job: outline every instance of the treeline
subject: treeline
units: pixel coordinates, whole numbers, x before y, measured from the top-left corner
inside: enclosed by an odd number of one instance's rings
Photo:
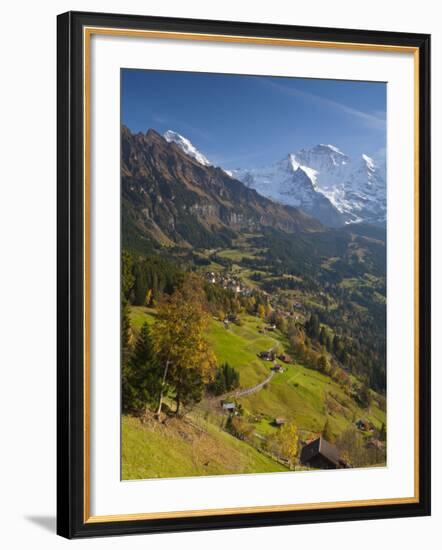
[[[173,261],[167,257],[154,254],[147,256],[142,256],[123,250],[121,261],[121,283],[123,303],[139,306],[152,306],[163,295],[170,295],[183,284],[184,280],[192,273],[192,265]],[[201,282],[204,292],[208,310],[214,315],[223,318],[243,312],[264,317],[269,309],[269,298],[259,291],[252,291],[249,296],[239,295],[229,288],[224,288],[220,285],[214,284],[205,281]]]
[[[153,254],[147,257],[134,254],[123,249],[121,260],[121,286],[124,300],[134,305],[149,305],[150,302],[163,294],[170,294],[181,285],[184,279],[185,273],[184,269],[179,265],[161,256]]]

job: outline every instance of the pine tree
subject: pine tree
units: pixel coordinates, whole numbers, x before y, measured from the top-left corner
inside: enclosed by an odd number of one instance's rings
[[[139,334],[135,344],[134,352],[132,358],[132,362],[135,367],[141,367],[146,364],[151,362],[153,357],[152,343],[148,324],[145,321],[142,326]]]
[[[121,340],[122,358],[121,356],[123,366],[128,362],[131,351],[130,342],[131,344],[131,329],[129,313],[129,307],[125,301],[122,304],[121,329]]]
[[[127,251],[123,251],[121,257],[121,290],[125,300],[129,299],[135,280],[133,273],[133,259],[131,255]]]
[[[160,374],[156,363],[153,354],[152,344],[148,324],[144,323],[137,338],[133,352],[129,359],[123,364],[122,375],[122,388],[123,412],[147,413],[149,406],[153,405],[156,401],[159,389]]]
[[[144,305],[145,301],[146,294],[148,286],[146,272],[141,264],[135,264],[134,271],[134,288],[133,286],[134,294],[134,305]]]
[[[326,340],[326,348],[328,352],[331,352],[332,348],[332,337],[329,335]]]
[[[313,313],[312,313],[308,321],[307,321],[305,325],[306,333],[313,339],[318,339],[319,335],[320,327],[319,319],[317,315]]]
[[[215,395],[221,395],[238,387],[239,385],[239,373],[232,367],[226,362],[221,365],[217,370],[214,381],[208,385],[208,390]]]

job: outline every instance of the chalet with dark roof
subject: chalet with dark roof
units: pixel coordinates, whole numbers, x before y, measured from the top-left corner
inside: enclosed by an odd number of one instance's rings
[[[258,353],[258,357],[259,357],[264,360],[269,361],[273,361],[275,357],[275,354],[273,350],[268,350],[270,351],[263,351]]]
[[[345,467],[345,464],[340,459],[338,450],[336,446],[330,443],[320,436],[318,438],[307,444],[302,449],[300,458],[301,463],[312,468],[325,469],[335,469]]]

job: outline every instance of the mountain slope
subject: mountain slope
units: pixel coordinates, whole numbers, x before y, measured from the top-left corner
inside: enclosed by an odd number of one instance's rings
[[[128,128],[122,127],[122,218],[124,238],[135,238],[139,244],[156,242],[165,245],[195,246],[208,248],[226,244],[240,232],[257,232],[267,227],[290,233],[300,231],[323,231],[319,222],[294,207],[274,203],[225,173],[222,169],[204,165],[184,152],[181,144],[166,139],[152,129],[145,133],[132,134]]]
[[[366,222],[380,224],[385,223],[386,207],[385,165],[364,154],[359,158],[353,159],[343,153],[337,148],[331,145],[318,145],[310,149],[302,149],[294,155],[298,163],[309,167],[312,172],[312,181],[317,191],[325,195],[330,201],[342,214],[348,222]]]
[[[373,223],[379,225],[385,225],[386,212],[385,158],[381,156],[378,161],[364,154],[354,160],[331,144],[319,144],[310,149],[302,149],[296,153],[292,153],[273,165],[263,167],[231,170],[226,173],[258,191],[261,195],[283,204],[299,208],[308,214],[315,217],[323,224],[330,227],[338,227],[348,223]],[[184,153],[204,166],[210,166],[211,162],[186,138],[175,132],[168,130],[164,135],[167,141],[175,143]]]
[[[385,224],[386,214],[386,203],[385,166],[365,154],[355,161],[343,153],[336,146],[320,144],[310,149],[302,149],[270,167],[234,170],[233,175],[251,187],[257,189],[261,194],[285,204],[294,205],[316,217],[327,226],[338,226],[344,223],[363,223]]]
[[[324,224],[331,227],[338,227],[344,224],[345,219],[329,199],[317,190],[314,185],[315,172],[308,167],[300,164],[291,154],[274,165],[260,169],[240,170],[233,170],[232,175],[250,187],[255,189],[262,195],[284,204],[295,206],[318,219]]]

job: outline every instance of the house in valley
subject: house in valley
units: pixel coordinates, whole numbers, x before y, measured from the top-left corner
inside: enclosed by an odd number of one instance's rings
[[[273,350],[268,350],[270,351],[263,351],[258,354],[258,358],[259,357],[264,360],[269,361],[273,361],[275,358],[275,354]]]
[[[362,431],[374,431],[374,427],[373,424],[366,420],[360,419],[355,422],[357,428]]]
[[[301,463],[312,468],[325,469],[336,469],[346,467],[346,464],[340,459],[339,452],[336,446],[330,443],[321,436],[307,444],[302,448],[300,458]]]

